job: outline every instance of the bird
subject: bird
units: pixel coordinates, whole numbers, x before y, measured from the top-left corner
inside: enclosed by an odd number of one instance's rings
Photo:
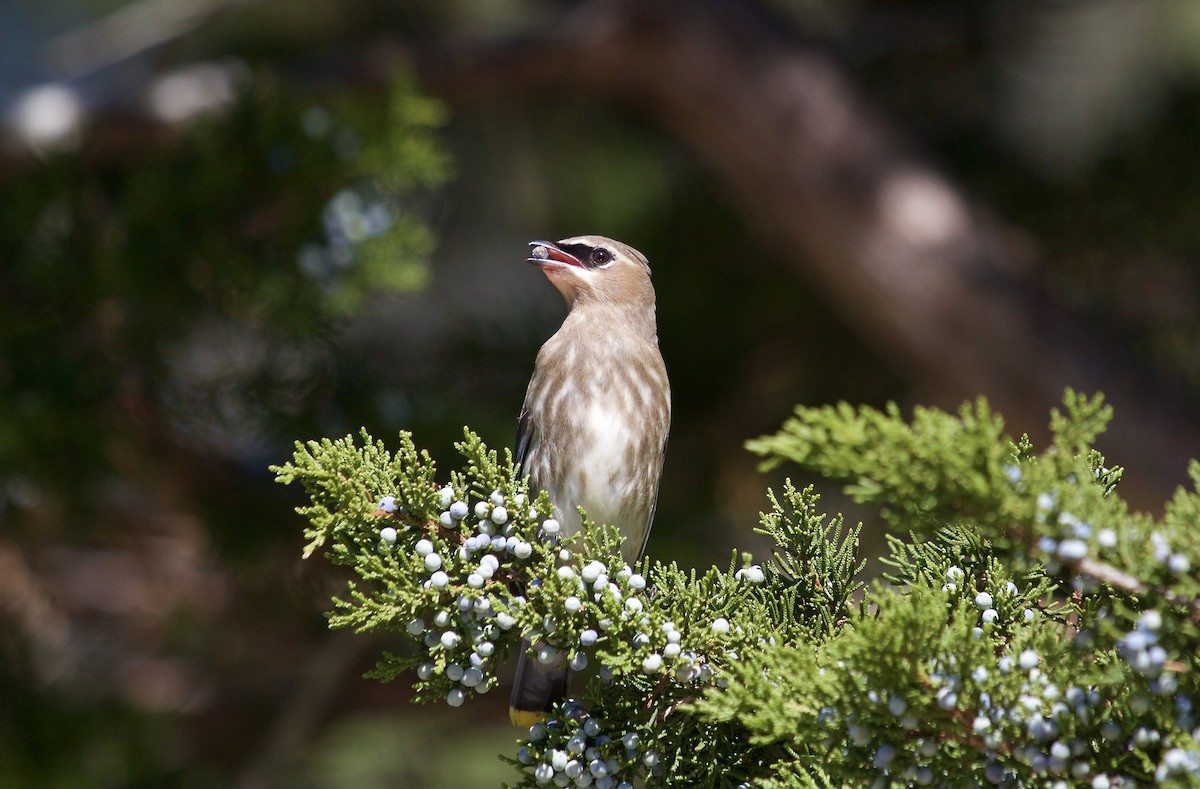
[[[670,385],[657,337],[656,298],[647,257],[628,245],[602,236],[584,235],[553,242],[532,240],[528,262],[540,268],[569,305],[560,329],[541,346],[519,417],[514,458],[532,491],[547,490],[563,537],[576,533],[581,527],[580,507],[592,522],[614,525],[623,537],[622,557],[631,567],[641,558],[653,522],[671,417]],[[568,693],[571,669],[561,654],[546,664],[530,656],[527,641],[520,655],[510,702],[510,717],[514,725],[526,727],[545,719],[545,713]]]

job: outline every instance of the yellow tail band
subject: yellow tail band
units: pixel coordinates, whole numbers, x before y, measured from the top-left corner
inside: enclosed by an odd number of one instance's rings
[[[549,719],[546,713],[539,711],[521,710],[514,707],[510,707],[510,720],[514,726],[522,728],[528,728],[538,723],[544,722]]]

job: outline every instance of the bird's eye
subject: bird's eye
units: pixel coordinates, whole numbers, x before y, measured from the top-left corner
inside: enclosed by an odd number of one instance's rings
[[[590,255],[590,261],[595,266],[602,266],[612,261],[612,255],[607,249],[601,248],[595,248]]]

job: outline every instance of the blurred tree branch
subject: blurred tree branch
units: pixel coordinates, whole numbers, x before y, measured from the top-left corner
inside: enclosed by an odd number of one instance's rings
[[[598,0],[574,9],[550,35],[515,46],[470,49],[417,61],[428,88],[457,107],[476,106],[499,98],[597,95],[635,108],[688,148],[728,187],[749,222],[825,293],[867,340],[940,404],[984,394],[1023,431],[1041,432],[1042,416],[1068,385],[1083,391],[1104,391],[1122,418],[1105,441],[1104,450],[1140,472],[1124,481],[1123,492],[1141,506],[1151,506],[1184,479],[1187,461],[1200,441],[1200,416],[1184,396],[1106,340],[1103,328],[1084,324],[1050,300],[1038,283],[1029,253],[1013,230],[975,204],[918,154],[904,136],[869,106],[826,53],[791,41],[749,3]],[[727,265],[753,265],[753,261],[729,261]]]
[[[1056,304],[1040,285],[1033,255],[1020,234],[963,194],[861,96],[824,47],[800,42],[754,3],[705,0],[681,5],[664,0],[595,0],[568,7],[555,23],[522,39],[451,44],[441,41],[418,46],[387,32],[372,46],[323,61],[320,82],[388,82],[398,65],[415,63],[426,88],[458,108],[475,108],[502,100],[555,100],[593,96],[635,109],[688,149],[726,186],[749,223],[812,281],[872,346],[914,382],[918,398],[946,405],[984,393],[1019,431],[1043,432],[1042,417],[1068,385],[1083,391],[1103,391],[1122,417],[1101,446],[1112,458],[1139,471],[1122,485],[1128,499],[1141,506],[1153,506],[1185,478],[1186,461],[1200,442],[1200,414],[1185,393],[1109,342],[1107,328],[1085,323]],[[139,155],[148,143],[170,140],[169,126],[123,107],[111,110],[88,142],[92,157]]]
[[[47,48],[47,58],[67,75],[74,76],[91,73],[178,38],[216,14],[249,0],[138,0],[90,24],[65,34],[52,41]]]

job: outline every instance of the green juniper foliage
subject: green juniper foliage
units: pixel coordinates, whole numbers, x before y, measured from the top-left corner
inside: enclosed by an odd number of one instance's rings
[[[1200,494],[1180,490],[1160,521],[1130,511],[1113,491],[1121,475],[1090,447],[1112,415],[1101,399],[1069,392],[1052,418],[1053,444],[1038,454],[1025,436],[1013,442],[982,400],[953,414],[920,408],[907,423],[896,408],[800,408],[779,433],[750,443],[769,466],[787,461],[841,482],[855,499],[876,505],[903,539],[889,535],[886,577],[865,590],[859,587],[858,531],[820,513],[817,494],[787,485],[759,527],[775,544],[774,560],[756,565],[748,554],[701,574],[662,561],[623,566],[614,530],[587,522],[575,539],[561,539],[547,494],[529,491],[507,455],[503,462],[469,431],[459,446],[465,469],[442,477],[406,434],[395,453],[368,436],[298,445],[293,462],[275,469],[283,483],[302,482],[310,496],[307,556],[320,549],[359,576],[330,614],[331,626],[407,633],[412,649],[382,658],[374,675],[386,681],[415,668],[417,699],[460,705],[495,687],[495,667],[527,638],[541,661],[564,655],[576,669],[599,666],[578,700],[568,700],[525,734],[514,759],[520,786],[721,786],[810,787],[918,785],[1081,786],[1200,786],[1200,731],[1194,706],[1200,697],[1200,584],[1193,569],[1200,560]]]

